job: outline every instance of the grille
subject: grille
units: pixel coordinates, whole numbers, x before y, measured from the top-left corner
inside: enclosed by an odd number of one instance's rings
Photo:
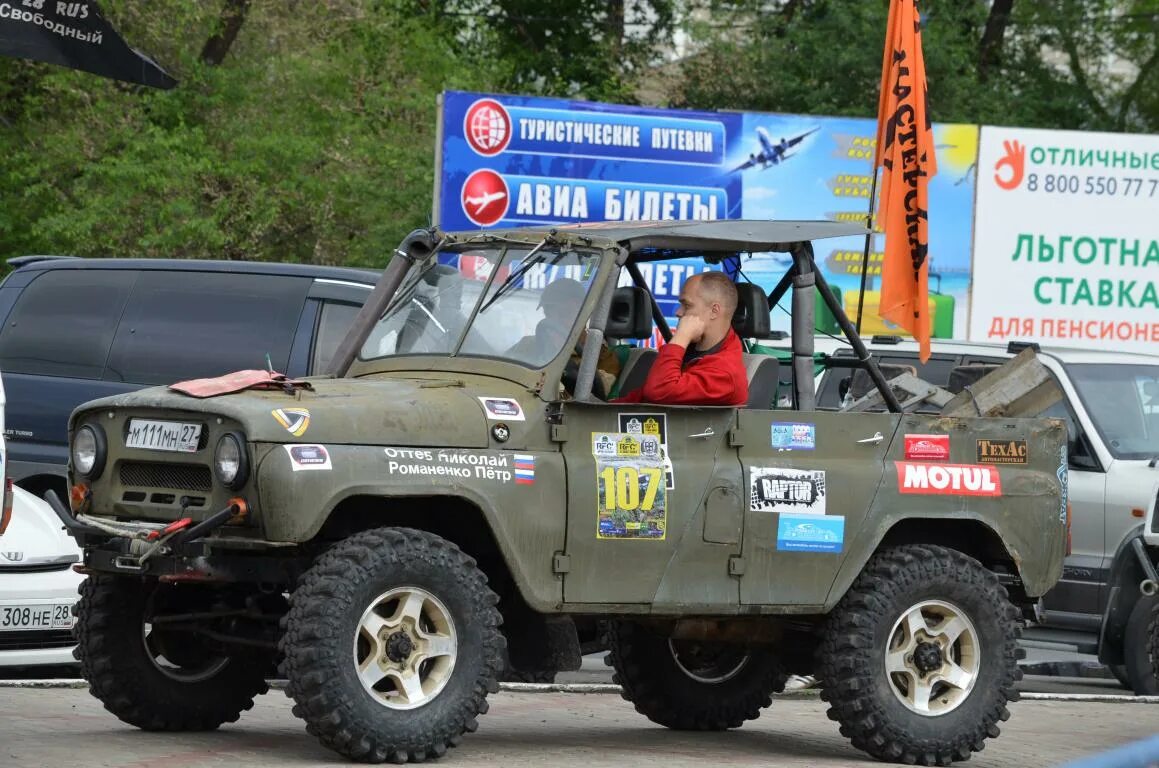
[[[121,485],[141,487],[174,489],[194,491],[210,491],[212,487],[211,471],[208,467],[197,465],[136,462],[124,462],[118,467]]]
[[[48,631],[34,630],[18,630],[20,631],[0,632],[0,651],[71,648],[76,642],[71,630],[52,630]]]

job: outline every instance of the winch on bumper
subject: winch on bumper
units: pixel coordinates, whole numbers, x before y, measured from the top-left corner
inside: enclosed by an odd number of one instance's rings
[[[310,558],[296,554],[292,547],[250,538],[211,535],[227,523],[246,514],[245,501],[237,499],[198,523],[187,517],[173,522],[124,522],[78,513],[74,517],[52,490],[45,497],[66,528],[84,546],[83,570],[156,577],[163,582],[253,582],[281,585],[291,583],[308,564]]]

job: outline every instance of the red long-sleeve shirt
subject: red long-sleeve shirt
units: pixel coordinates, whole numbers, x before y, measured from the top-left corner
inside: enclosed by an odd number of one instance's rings
[[[661,347],[642,387],[627,393],[614,402],[634,403],[643,402],[674,405],[744,405],[748,399],[748,381],[743,359],[743,350],[739,337],[730,329],[718,351],[695,358],[684,367],[685,346],[669,343]]]

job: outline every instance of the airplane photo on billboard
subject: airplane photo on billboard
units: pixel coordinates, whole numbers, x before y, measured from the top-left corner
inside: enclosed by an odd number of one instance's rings
[[[767,130],[762,127],[755,128],[760,146],[760,151],[749,155],[748,160],[731,170],[732,174],[759,165],[762,170],[778,164],[790,156],[789,150],[800,144],[806,137],[819,130],[819,127],[789,139],[782,138],[777,144],[773,142]]]

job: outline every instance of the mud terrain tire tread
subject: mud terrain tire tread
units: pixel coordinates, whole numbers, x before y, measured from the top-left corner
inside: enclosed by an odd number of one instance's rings
[[[128,577],[92,574],[80,586],[81,599],[73,606],[77,620],[73,631],[78,643],[73,655],[81,663],[81,675],[88,681],[90,693],[102,702],[105,708],[124,722],[147,731],[208,731],[238,720],[242,712],[252,708],[255,697],[268,691],[262,664],[230,663],[215,677],[197,683],[183,683],[165,677],[147,656],[143,640],[135,635],[142,630],[140,620],[151,586],[146,582]]]
[[[504,665],[506,643],[499,629],[502,619],[497,607],[498,599],[474,559],[440,537],[415,529],[381,528],[353,534],[324,553],[301,578],[290,598],[290,609],[282,621],[283,672],[288,682],[286,693],[296,702],[292,712],[306,722],[306,730],[325,746],[350,759],[367,763],[407,763],[442,757],[468,733],[478,729],[477,716],[488,712],[487,694],[499,691],[497,680]],[[354,676],[348,632],[365,607],[360,601],[388,577],[387,589],[436,574],[453,582],[461,594],[437,594],[454,614],[456,603],[470,612],[454,616],[459,640],[458,659],[450,681],[437,698],[414,710],[391,711],[369,698]]]
[[[707,684],[690,679],[677,665],[670,652],[667,639],[631,621],[608,621],[605,644],[610,650],[605,662],[614,669],[613,681],[621,686],[621,697],[633,704],[636,711],[656,723],[674,730],[703,731],[721,731],[742,726],[745,721],[759,718],[761,710],[772,703],[772,694],[783,691],[787,677],[771,653],[753,652],[747,666],[735,677],[720,684]]]
[[[1159,687],[1159,600],[1152,607],[1150,613],[1150,620],[1147,627],[1147,652],[1149,656],[1151,667],[1151,672],[1154,683]]]
[[[997,576],[974,559],[958,551],[936,545],[906,545],[887,548],[874,555],[826,621],[817,657],[822,699],[829,703],[828,717],[840,724],[840,731],[856,747],[883,761],[908,764],[945,765],[965,759],[984,748],[985,740],[1000,735],[999,722],[1010,718],[1006,703],[1019,700],[1015,685],[1023,677],[1017,661],[1026,655],[1018,646],[1020,611],[1011,603]],[[968,698],[952,712],[928,720],[905,710],[890,691],[884,672],[884,647],[894,622],[910,607],[922,599],[943,599],[959,605],[969,616],[980,638],[982,659],[977,681]],[[994,625],[985,625],[988,616]],[[957,724],[956,732],[946,731]],[[923,721],[932,725],[924,730]]]
[[[1127,687],[1136,695],[1159,695],[1159,678],[1154,669],[1156,656],[1155,645],[1157,641],[1154,634],[1159,627],[1156,623],[1156,610],[1159,610],[1159,598],[1151,596],[1142,596],[1136,603],[1128,619],[1124,632],[1124,668],[1127,679]]]

